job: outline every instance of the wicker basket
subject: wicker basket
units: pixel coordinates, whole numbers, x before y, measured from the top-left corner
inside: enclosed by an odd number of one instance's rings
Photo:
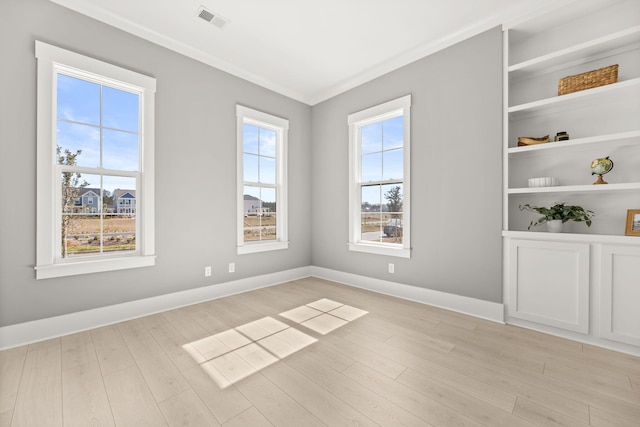
[[[601,86],[617,82],[618,76],[618,64],[610,66],[584,73],[563,78],[559,81],[558,88],[558,95],[563,95],[579,91]]]

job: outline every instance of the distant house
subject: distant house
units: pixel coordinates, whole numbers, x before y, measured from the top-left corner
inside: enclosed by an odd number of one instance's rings
[[[135,216],[136,212],[136,194],[135,190],[115,189],[114,192],[114,201],[113,208],[116,214],[120,215],[124,215]]]
[[[78,193],[78,197],[74,199],[74,203],[73,210],[76,213],[101,213],[100,198],[100,189],[96,188],[81,188]]]
[[[262,207],[262,201],[254,196],[244,194],[244,207],[243,211],[245,216],[271,216],[271,209],[267,207]]]

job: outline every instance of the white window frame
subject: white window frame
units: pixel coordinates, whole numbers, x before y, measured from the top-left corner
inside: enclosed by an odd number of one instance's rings
[[[237,133],[237,249],[238,255],[277,250],[288,249],[288,196],[287,169],[288,137],[289,121],[285,119],[240,105],[236,105]],[[249,242],[244,242],[244,186],[258,184],[244,181],[243,156],[244,135],[243,124],[250,124],[271,130],[276,132],[276,183],[272,187],[276,189],[276,204],[277,208],[276,225],[276,240]],[[259,185],[265,187],[264,183]]]
[[[411,254],[410,235],[410,119],[411,95],[407,95],[355,113],[348,115],[349,138],[349,250],[354,251],[382,255],[406,258],[410,258]],[[361,164],[360,160],[361,150],[361,127],[399,116],[403,116],[403,164],[404,168],[403,185],[403,243],[399,244],[365,241],[361,240]]]
[[[156,82],[154,78],[42,42],[36,40],[35,51],[37,62],[37,223],[36,279],[43,279],[140,267],[155,265],[154,206],[154,114]],[[142,196],[140,206],[145,207],[137,212],[136,233],[137,249],[134,253],[106,254],[83,258],[60,258],[59,227],[61,211],[60,188],[60,177],[56,161],[56,136],[57,74],[63,70],[76,76],[125,88],[140,94],[141,105],[140,124],[141,145],[140,168],[136,174],[138,190],[136,194]],[[88,167],[86,173],[92,173]]]

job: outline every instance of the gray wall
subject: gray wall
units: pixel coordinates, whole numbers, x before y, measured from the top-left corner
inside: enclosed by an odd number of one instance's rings
[[[0,213],[0,327],[308,265],[313,265],[493,301],[501,301],[501,32],[497,28],[428,57],[311,108],[56,5],[46,0],[1,0],[0,5],[0,93],[0,197],[4,203]],[[33,268],[35,261],[36,63],[33,44],[36,39],[95,57],[157,78],[156,115],[156,241],[157,263],[155,267],[36,281]],[[346,115],[408,93],[413,94],[412,119],[412,258],[408,260],[347,251],[348,210],[348,140]],[[289,152],[290,249],[286,251],[237,256],[235,249],[235,103],[290,119]],[[213,265],[213,278],[203,278],[204,265]],[[194,205],[171,203],[177,194]],[[396,263],[396,275],[387,274],[387,262]],[[236,274],[227,273],[227,262],[236,262]]]
[[[0,5],[0,146],[0,199],[4,200],[0,214],[0,326],[4,326],[243,278],[305,266],[311,263],[309,220],[310,214],[310,107],[212,68],[61,7],[46,0],[1,0]],[[36,62],[33,45],[36,39],[125,67],[155,77],[157,81],[156,110],[156,244],[157,262],[155,267],[36,281],[33,267],[35,262],[36,182]],[[290,250],[236,256],[236,190],[235,181],[236,147],[235,107],[237,103],[289,119],[289,174]],[[205,265],[213,265],[213,277],[204,278]],[[236,262],[236,274],[227,273],[228,262]],[[179,196],[182,203],[173,203]]]
[[[501,303],[501,230],[502,46],[501,29],[494,28],[315,106],[312,111],[313,134],[312,155],[312,197],[313,217],[312,240],[312,263],[317,266]],[[411,127],[411,228],[412,258],[405,259],[351,252],[347,249],[348,233],[348,144],[347,115],[406,94],[412,94]],[[395,263],[395,274],[388,274],[388,262]]]

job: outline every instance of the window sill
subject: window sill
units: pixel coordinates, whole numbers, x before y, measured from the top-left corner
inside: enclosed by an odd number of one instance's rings
[[[402,247],[395,247],[384,245],[375,244],[357,243],[349,242],[349,250],[351,251],[390,256],[404,258],[411,258],[411,249]]]
[[[289,241],[279,241],[277,242],[272,242],[264,243],[266,242],[255,243],[251,243],[240,246],[237,247],[237,253],[238,255],[254,253],[264,252],[278,250],[288,249]]]
[[[133,268],[146,267],[155,265],[155,255],[150,256],[134,256],[86,260],[56,264],[37,266],[35,267],[36,273],[36,279],[44,279],[77,275],[119,270]]]

